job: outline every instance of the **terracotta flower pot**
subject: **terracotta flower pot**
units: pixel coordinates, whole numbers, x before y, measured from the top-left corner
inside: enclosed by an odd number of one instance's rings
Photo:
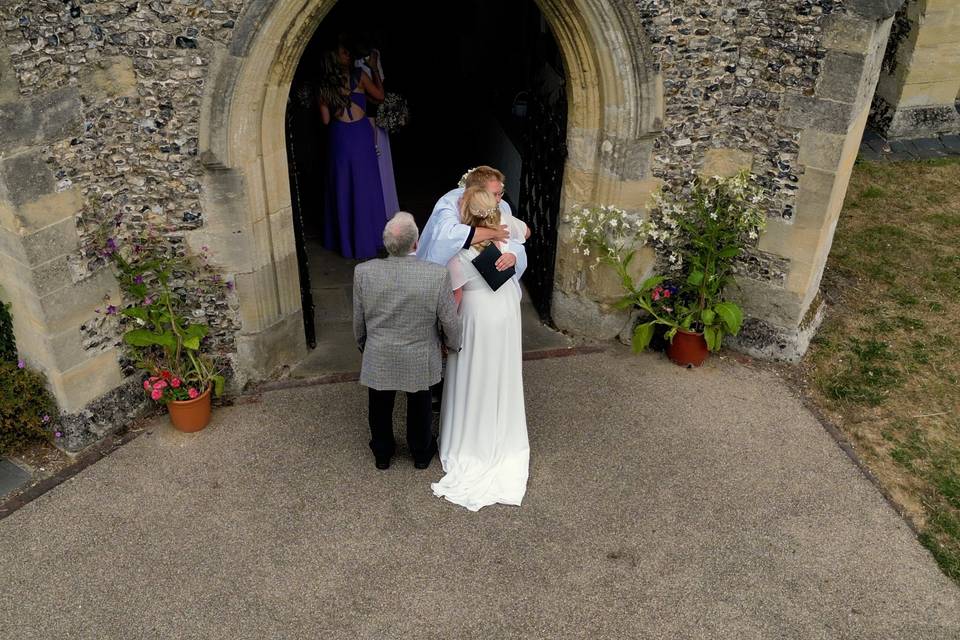
[[[211,417],[211,395],[212,387],[208,387],[204,392],[195,399],[183,401],[170,401],[167,405],[171,422],[176,429],[182,432],[190,433],[199,431],[208,425]]]
[[[667,350],[668,357],[675,363],[682,366],[700,366],[710,353],[702,333],[689,332],[681,329],[675,335]]]

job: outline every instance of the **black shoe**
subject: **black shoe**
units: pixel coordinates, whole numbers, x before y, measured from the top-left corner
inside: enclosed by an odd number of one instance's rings
[[[389,459],[384,460],[380,459],[376,459],[375,464],[376,468],[380,470],[387,470],[390,465]]]
[[[437,452],[437,442],[435,438],[432,442],[429,450],[428,455],[425,459],[419,460],[415,460],[414,465],[415,468],[421,470],[426,469],[429,467],[434,456]]]

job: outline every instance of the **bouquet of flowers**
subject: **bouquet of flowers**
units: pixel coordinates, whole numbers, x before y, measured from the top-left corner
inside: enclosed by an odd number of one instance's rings
[[[400,94],[391,92],[387,92],[383,102],[379,105],[376,118],[377,125],[388,133],[393,133],[409,123],[409,108],[406,99]]]

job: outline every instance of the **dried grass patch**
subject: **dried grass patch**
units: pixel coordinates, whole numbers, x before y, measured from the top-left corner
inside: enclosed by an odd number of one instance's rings
[[[960,311],[960,161],[947,160],[911,163],[859,163],[854,172],[822,284],[822,292],[830,304],[829,316],[803,364],[810,394],[857,448],[859,455],[920,530],[921,538],[947,574],[960,582],[960,332],[956,329]]]

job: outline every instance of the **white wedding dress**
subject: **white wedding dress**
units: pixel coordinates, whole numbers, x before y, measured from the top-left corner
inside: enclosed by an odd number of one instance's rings
[[[440,459],[446,475],[432,487],[435,494],[473,511],[495,503],[520,505],[525,493],[528,476],[529,456],[522,378],[520,287],[513,277],[494,292],[470,262],[479,252],[471,248],[459,251],[448,263],[453,289],[464,288],[459,312],[463,326],[463,339],[461,352],[448,354],[442,400],[440,436]]]

